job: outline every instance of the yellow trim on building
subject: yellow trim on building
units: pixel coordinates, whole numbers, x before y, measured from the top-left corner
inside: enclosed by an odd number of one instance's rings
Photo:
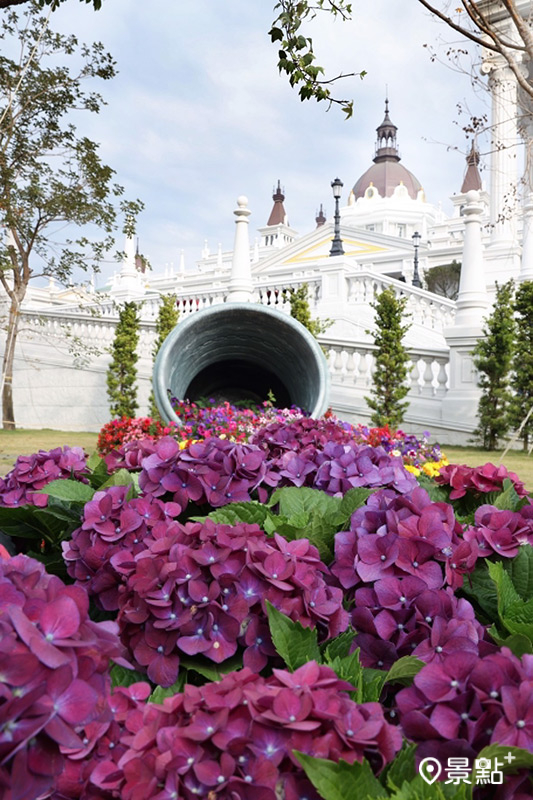
[[[328,249],[333,236],[303,250],[293,257],[283,262],[285,264],[297,263],[307,261],[316,261],[314,260],[329,258],[329,249],[327,253],[316,254],[316,251],[325,247]],[[347,239],[342,238],[342,242],[345,250],[345,255],[352,256],[382,252],[386,252],[389,248],[373,245],[355,240]],[[314,255],[306,255],[314,252]]]

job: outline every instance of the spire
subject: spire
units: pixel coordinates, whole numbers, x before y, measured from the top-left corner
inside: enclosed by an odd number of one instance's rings
[[[142,274],[145,274],[146,270],[146,262],[143,258],[139,251],[139,238],[137,237],[135,257],[135,266],[136,270]]]
[[[317,229],[326,223],[326,218],[324,213],[322,204],[320,204],[320,209],[315,218],[316,224]]]
[[[480,156],[473,140],[470,152],[466,158],[467,168],[461,189],[461,193],[466,193],[471,190],[481,191],[482,187],[482,183],[478,167],[480,160]]]
[[[285,196],[281,189],[280,180],[278,180],[277,190],[275,188],[273,195],[274,205],[267,223],[268,226],[272,226],[280,224],[288,225],[287,216],[283,204]]]
[[[374,159],[375,164],[381,161],[400,161],[400,157],[398,151],[396,137],[398,128],[392,122],[389,115],[389,102],[387,97],[385,103],[385,115],[383,121],[376,130],[377,132],[376,151]]]

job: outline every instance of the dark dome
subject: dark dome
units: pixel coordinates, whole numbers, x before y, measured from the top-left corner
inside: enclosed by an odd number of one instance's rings
[[[374,164],[358,179],[353,188],[353,192],[356,199],[364,196],[367,189],[372,185],[382,197],[389,197],[393,195],[394,191],[400,184],[404,185],[410,197],[416,199],[418,191],[422,188],[420,183],[416,177],[400,163],[400,157],[397,146],[396,137],[397,128],[392,122],[389,116],[388,99],[385,100],[385,116],[383,121],[377,129],[377,138]]]
[[[353,192],[356,199],[363,197],[368,187],[372,184],[382,197],[391,197],[395,189],[401,182],[405,186],[411,198],[416,199],[418,191],[422,188],[420,183],[414,175],[396,160],[384,160],[374,164],[358,179],[353,188]]]

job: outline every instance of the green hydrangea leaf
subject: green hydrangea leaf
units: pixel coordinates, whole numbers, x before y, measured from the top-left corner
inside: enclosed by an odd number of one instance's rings
[[[307,776],[324,800],[350,800],[368,798],[388,798],[388,792],[374,775],[367,761],[350,763],[341,760],[337,763],[325,759],[313,757],[297,751],[293,751],[295,756],[302,766]]]
[[[305,628],[298,622],[292,620],[266,601],[266,605],[271,636],[276,651],[283,659],[292,672],[309,661],[321,661],[320,652],[317,641],[317,629]]]
[[[95,489],[89,485],[76,480],[64,479],[59,479],[51,482],[41,489],[36,491],[36,494],[43,494],[63,501],[85,503],[91,500],[95,493]]]

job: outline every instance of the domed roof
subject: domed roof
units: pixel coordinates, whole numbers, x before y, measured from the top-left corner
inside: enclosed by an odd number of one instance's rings
[[[391,197],[399,186],[404,186],[408,194],[412,199],[416,199],[418,193],[422,187],[417,178],[401,164],[396,139],[397,128],[389,118],[388,98],[385,102],[385,116],[383,121],[377,129],[376,151],[373,165],[358,179],[353,188],[353,192],[356,200],[363,196],[371,197],[374,189],[382,197]]]

